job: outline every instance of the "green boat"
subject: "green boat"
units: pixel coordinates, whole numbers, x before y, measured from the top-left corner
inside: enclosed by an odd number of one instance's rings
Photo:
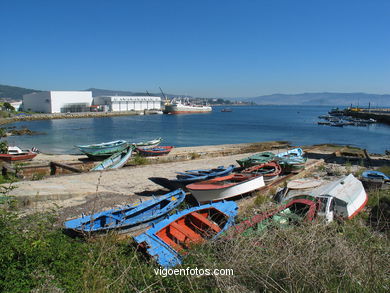
[[[121,152],[128,147],[128,142],[124,140],[116,140],[118,141],[114,141],[97,144],[87,145],[76,145],[76,147],[80,149],[80,151],[87,155],[88,157],[93,158],[100,158],[109,157],[116,153]]]
[[[275,160],[275,154],[271,152],[262,152],[243,159],[237,160],[237,162],[240,166],[245,168],[260,164],[268,163],[269,162]]]

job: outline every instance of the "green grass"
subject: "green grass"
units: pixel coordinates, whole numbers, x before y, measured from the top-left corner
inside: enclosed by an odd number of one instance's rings
[[[377,191],[370,194],[369,208],[353,220],[325,225],[320,222],[307,223],[282,229],[274,228],[268,229],[263,233],[255,233],[230,239],[223,238],[192,247],[184,258],[183,268],[233,269],[234,276],[170,276],[166,277],[155,275],[154,270],[160,268],[154,261],[137,252],[130,239],[118,240],[118,236],[112,233],[95,239],[84,239],[72,238],[64,234],[56,224],[57,220],[55,213],[41,213],[20,217],[17,212],[0,207],[0,292],[190,292],[352,292],[390,292],[389,258],[390,252],[390,236],[386,233],[380,233],[372,229],[367,220],[370,208],[375,206],[381,198],[390,197],[389,191]],[[260,208],[266,204],[261,199]]]

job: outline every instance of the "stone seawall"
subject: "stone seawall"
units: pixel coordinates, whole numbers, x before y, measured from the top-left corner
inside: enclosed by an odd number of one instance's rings
[[[143,115],[149,113],[146,111],[123,111],[121,112],[92,112],[70,113],[66,113],[44,114],[36,114],[20,116],[16,116],[7,118],[0,119],[0,125],[22,121],[42,120],[63,119],[91,118],[96,118],[109,117],[120,116]]]

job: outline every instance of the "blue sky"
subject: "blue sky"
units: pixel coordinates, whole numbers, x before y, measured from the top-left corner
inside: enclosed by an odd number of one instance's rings
[[[328,0],[242,0],[238,1],[200,0],[146,0],[142,1],[120,0],[107,1],[97,0],[35,1],[0,0],[0,84],[12,85],[45,90],[78,90],[92,87],[108,89],[157,92],[160,85],[165,92],[206,97],[245,97],[276,93],[329,92],[351,92],[390,93],[390,1]]]

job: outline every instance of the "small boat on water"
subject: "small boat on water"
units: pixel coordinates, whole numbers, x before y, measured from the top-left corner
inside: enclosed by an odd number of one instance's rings
[[[263,176],[254,174],[231,174],[229,175],[208,180],[194,183],[187,185],[186,187],[191,193],[198,202],[203,203],[201,202],[217,201],[225,199],[231,198],[249,193],[254,191],[260,188],[265,186]]]
[[[135,145],[133,146],[141,148],[144,147],[148,147],[157,146],[161,143],[163,139],[161,137],[156,139],[148,141],[143,141],[135,143],[132,143],[132,145]]]
[[[173,146],[158,146],[154,147],[150,147],[144,148],[137,147],[136,150],[141,156],[158,156],[167,155],[173,148]]]
[[[230,108],[224,108],[220,111],[223,112],[232,112],[232,109]]]
[[[216,168],[209,169],[195,170],[188,170],[184,172],[177,172],[176,179],[169,179],[161,177],[150,177],[149,180],[167,189],[172,190],[179,188],[185,188],[189,184],[200,181],[228,175],[234,171],[235,167],[234,165],[231,165],[226,168],[224,166],[220,166]]]
[[[115,229],[129,229],[137,226],[141,224],[150,224],[162,219],[166,214],[178,206],[185,198],[185,192],[180,189],[161,196],[153,197],[153,199],[142,202],[142,201],[129,205],[124,206],[109,210],[78,218],[69,220],[64,223],[65,228],[71,230],[81,233],[104,232]]]
[[[128,146],[128,142],[124,140],[118,140],[114,141],[97,144],[85,145],[76,145],[76,147],[80,149],[80,151],[87,155],[89,157],[108,157],[116,153],[123,151]]]
[[[234,202],[230,201],[213,203],[190,208],[171,215],[154,226],[141,235],[134,237],[139,249],[149,254],[160,265],[164,267],[172,267],[181,264],[183,256],[188,249],[194,244],[198,244],[217,238],[225,231],[234,224],[235,218],[238,208]]]
[[[116,169],[120,168],[125,165],[128,160],[131,156],[134,148],[133,146],[128,146],[127,148],[120,152],[118,152],[114,154],[97,165],[90,170],[93,171],[100,171],[110,169]]]
[[[271,152],[263,152],[251,156],[249,157],[237,160],[237,163],[242,167],[248,167],[260,164],[267,163],[274,160],[275,158],[275,154]]]
[[[282,171],[282,170],[281,166],[276,162],[272,161],[270,162],[261,164],[246,168],[240,173],[249,173],[261,175],[264,177],[264,181],[267,182],[272,181],[278,178]]]

